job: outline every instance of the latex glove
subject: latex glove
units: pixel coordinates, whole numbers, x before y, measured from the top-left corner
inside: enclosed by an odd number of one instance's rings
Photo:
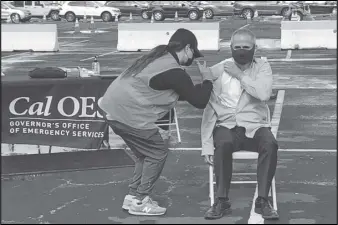
[[[213,165],[213,157],[214,159],[213,155],[205,155],[204,157],[206,158],[204,158],[206,163],[210,165]]]

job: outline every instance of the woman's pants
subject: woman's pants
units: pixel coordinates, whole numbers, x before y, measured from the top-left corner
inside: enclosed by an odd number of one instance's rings
[[[141,200],[147,196],[151,193],[155,183],[159,178],[164,167],[165,162],[169,151],[167,145],[162,138],[157,128],[144,130],[136,129],[122,123],[115,121],[107,121],[110,127],[113,129],[114,133],[120,136],[135,155],[136,157],[135,168],[133,178],[129,186],[129,194],[132,195],[137,196],[137,198]]]

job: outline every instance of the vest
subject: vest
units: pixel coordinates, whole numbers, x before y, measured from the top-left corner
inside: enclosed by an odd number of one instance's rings
[[[144,68],[137,76],[123,77],[121,80],[121,76],[115,79],[108,88],[99,103],[100,108],[106,113],[106,118],[109,120],[114,120],[134,128],[141,129],[152,129],[157,128],[155,122],[160,119],[174,107],[177,103],[179,96],[174,90],[154,90],[149,85],[150,79],[156,75],[174,68],[181,68],[172,55],[169,53],[157,59]]]

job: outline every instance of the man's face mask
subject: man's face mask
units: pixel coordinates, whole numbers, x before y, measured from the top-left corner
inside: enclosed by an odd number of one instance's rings
[[[189,47],[190,54],[191,52],[191,57],[189,57],[189,53],[188,55],[187,50],[186,53],[187,61],[182,65],[185,66],[189,66],[193,63],[194,57],[194,51],[190,48]]]
[[[241,65],[244,65],[253,61],[254,56],[255,52],[255,46],[251,47],[247,46],[231,46],[232,56],[234,58],[235,62]]]

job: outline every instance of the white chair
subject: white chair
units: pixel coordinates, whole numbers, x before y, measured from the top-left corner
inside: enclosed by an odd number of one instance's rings
[[[176,108],[174,107],[173,109],[169,111],[169,118],[168,120],[164,119],[162,120],[158,120],[156,123],[157,126],[169,126],[169,138],[171,135],[171,130],[172,132],[171,126],[175,126],[176,130],[178,143],[181,143],[181,137],[179,129],[178,119],[177,117]],[[172,123],[172,118],[174,118],[174,120]]]
[[[272,119],[271,120],[271,124],[272,126],[271,131],[275,138],[277,138],[277,132],[279,125],[282,109],[285,94],[285,90],[279,90],[277,94],[277,97],[275,102],[275,106]],[[239,159],[243,160],[258,159],[259,154],[255,152],[247,151],[239,151],[232,154],[234,160],[239,160]],[[209,196],[211,201],[211,205],[215,204],[214,203],[214,175],[213,166],[209,166]],[[275,176],[272,181],[271,188],[269,192],[269,196],[273,195],[272,196],[273,204],[273,208],[277,211],[276,187],[275,182]],[[256,199],[258,195],[258,186],[257,181],[253,181],[251,180],[249,181],[233,181],[230,183],[236,184],[251,183],[255,183],[256,185],[254,199]],[[256,173],[238,173],[235,175],[256,175]]]
[[[233,160],[247,160],[258,159],[258,155],[260,155],[256,152],[244,151],[238,151],[240,152],[235,152],[231,155],[233,155]],[[214,175],[213,166],[209,165],[209,196],[211,201],[211,205],[215,204],[214,203],[214,184],[217,182],[214,182]],[[270,197],[272,195],[273,204],[273,208],[277,211],[276,189],[275,183],[275,176],[272,181],[271,188],[269,194]],[[256,184],[255,195],[254,199],[256,199],[258,195],[258,186],[257,181],[248,180],[246,181],[231,181],[232,184],[245,184],[252,183]],[[236,173],[233,175],[241,175],[243,176],[256,175],[256,173]]]

